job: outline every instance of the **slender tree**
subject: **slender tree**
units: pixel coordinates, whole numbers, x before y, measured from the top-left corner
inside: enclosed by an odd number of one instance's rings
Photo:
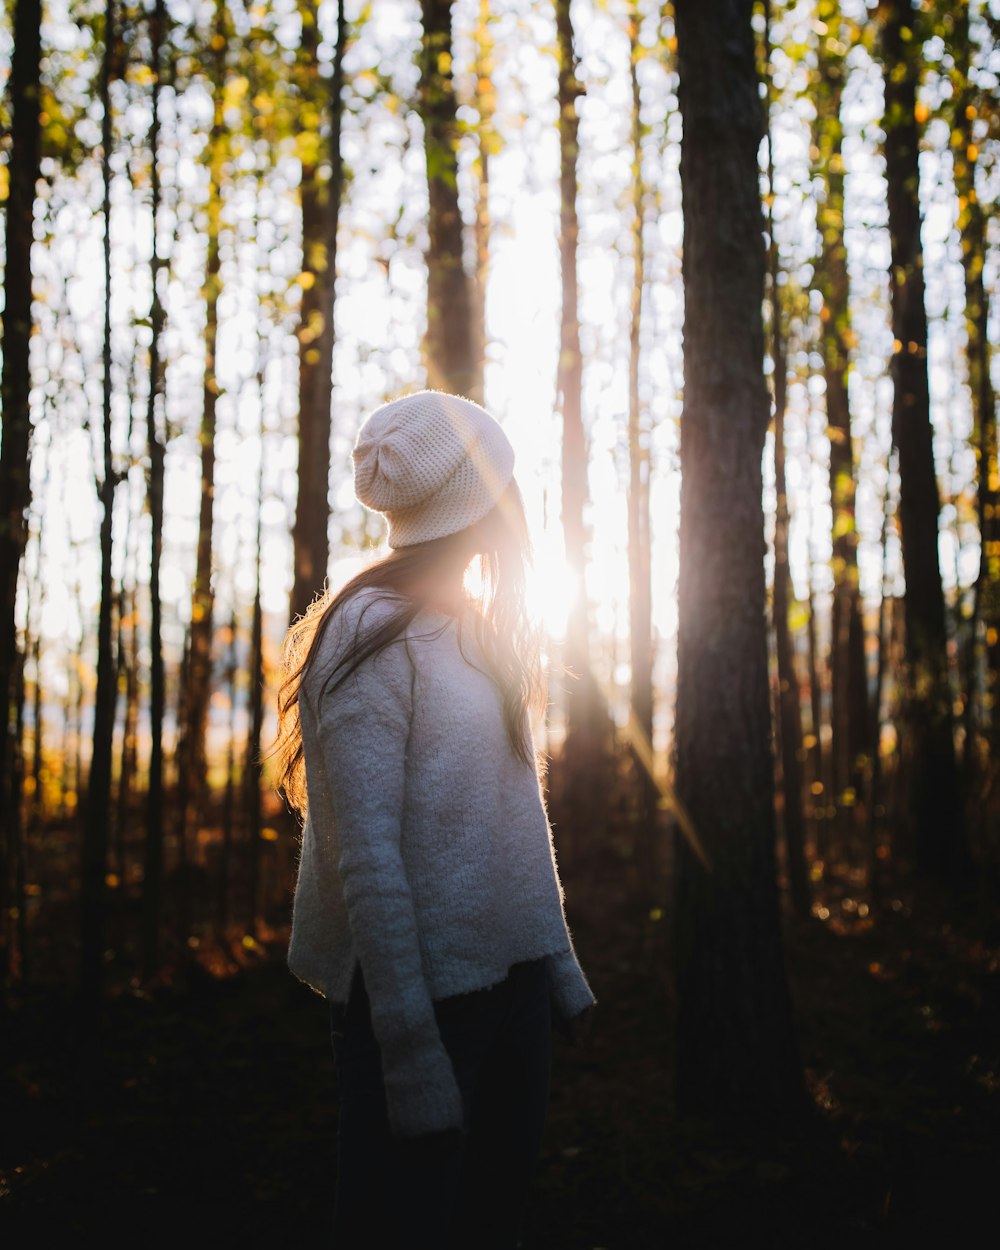
[[[420,73],[418,98],[423,127],[429,202],[427,269],[427,332],[424,346],[429,386],[483,401],[482,362],[476,353],[473,286],[463,262],[463,228],[458,195],[458,131],[457,104],[452,71],[451,1],[447,0],[421,0],[423,30],[419,58]]]
[[[41,139],[40,110],[41,0],[16,0],[13,17],[14,37],[10,68],[11,141],[7,168],[9,181],[6,211],[3,330],[3,359],[0,387],[2,398],[2,439],[0,443],[0,707],[0,909],[7,912],[8,856],[12,832],[9,820],[20,798],[12,792],[12,756],[16,731],[16,680],[18,656],[15,610],[19,571],[27,537],[26,513],[30,500],[29,453],[30,431],[30,343],[32,320],[32,249],[35,193],[40,171]]]
[[[816,286],[821,296],[820,333],[830,454],[833,595],[830,654],[832,706],[832,792],[828,802],[837,808],[839,835],[845,837],[861,784],[861,766],[868,738],[867,685],[858,562],[858,537],[855,512],[856,476],[853,453],[848,381],[852,339],[845,232],[845,173],[841,114],[850,32],[840,12],[840,0],[818,0],[814,143],[817,159],[819,257],[816,266]]]
[[[965,676],[964,735],[964,764],[971,779],[974,761],[973,745],[977,729],[978,682],[976,637],[981,623],[985,625],[988,641],[986,649],[986,706],[994,709],[1000,668],[1000,522],[998,515],[998,477],[996,401],[992,381],[988,326],[989,302],[984,280],[986,253],[986,213],[978,195],[976,173],[980,158],[974,130],[981,103],[971,73],[973,45],[971,37],[969,0],[962,0],[951,8],[949,42],[953,58],[953,84],[951,141],[954,185],[958,204],[957,222],[965,283],[966,363],[972,415],[972,440],[977,462],[977,509],[980,534],[980,562],[973,589],[968,670]],[[993,711],[992,716],[994,736],[1000,719]]]
[[[222,289],[221,252],[223,183],[226,175],[227,140],[225,97],[229,27],[226,0],[216,0],[207,62],[212,86],[213,118],[207,146],[209,180],[206,208],[206,263],[203,290],[205,304],[204,363],[200,433],[200,500],[195,572],[192,593],[188,656],[178,750],[178,843],[183,877],[188,873],[188,829],[191,813],[197,809],[205,792],[207,718],[213,669],[214,604],[213,567],[217,408],[220,389],[217,373],[218,307]]]
[[[630,589],[629,619],[630,665],[630,701],[634,718],[633,731],[641,734],[645,745],[651,748],[653,729],[653,646],[651,593],[650,484],[649,432],[642,408],[640,393],[641,338],[645,268],[644,232],[647,191],[643,175],[641,96],[637,65],[642,51],[638,40],[641,15],[638,4],[633,4],[629,17],[630,73],[632,104],[632,181],[631,234],[633,271],[629,325],[629,395],[628,440],[629,483],[627,504]],[[642,768],[640,822],[644,841],[651,836],[657,789],[646,769]]]
[[[769,413],[763,370],[762,302],[765,267],[757,157],[762,131],[751,0],[706,0],[676,5],[684,239],[684,405],[681,426],[681,478],[678,668],[675,738],[677,791],[712,862],[709,871],[680,836],[676,839],[675,948],[678,1010],[677,1099],[682,1110],[711,1113],[780,1111],[800,1102],[802,1081],[784,968],[775,871],[774,783],[768,690],[761,462]]]
[[[959,800],[952,720],[952,696],[948,669],[946,621],[938,552],[939,496],[933,453],[927,360],[927,319],[925,307],[918,164],[920,129],[916,107],[922,55],[911,0],[883,0],[881,7],[881,51],[884,74],[884,133],[891,259],[890,282],[894,344],[891,371],[894,388],[892,434],[898,452],[900,483],[899,515],[905,579],[906,701],[903,717],[908,748],[909,804],[916,860],[923,871],[946,875],[959,871],[963,857],[962,807]]]
[[[577,75],[578,64],[569,0],[555,0],[557,44],[560,169],[560,221],[559,250],[562,294],[556,392],[562,420],[561,500],[566,562],[577,585],[577,596],[568,615],[563,661],[569,674],[565,702],[566,731],[561,775],[568,831],[590,830],[591,840],[599,840],[606,816],[609,781],[607,768],[609,721],[591,666],[588,604],[585,579],[587,536],[586,522],[588,453],[582,406],[583,359],[580,346],[579,295],[577,253],[579,229],[577,204],[579,140],[577,102],[585,90]]]
[[[329,556],[328,530],[332,379],[337,234],[343,183],[341,136],[344,55],[347,31],[342,0],[338,0],[336,33],[332,72],[329,81],[320,77],[317,57],[319,0],[302,7],[303,28],[298,67],[305,115],[314,122],[297,137],[301,156],[302,272],[302,301],[299,331],[299,396],[298,497],[293,531],[294,577],[290,609],[292,620],[303,613],[324,584]],[[326,152],[320,147],[323,126],[327,132]]]
[[[159,161],[160,135],[160,109],[166,16],[164,0],[154,0],[150,23],[150,42],[152,74],[150,144],[150,209],[152,222],[149,378],[146,415],[146,434],[149,463],[147,489],[150,524],[150,743],[142,904],[142,968],[148,979],[158,968],[163,866],[163,728],[165,712],[165,679],[162,634],[162,607],[160,583],[164,513],[165,445],[159,434],[158,411],[163,405],[164,380],[161,359],[161,345],[166,315],[160,292],[160,274],[164,267],[159,250],[158,233],[161,191]]]
[[[476,130],[478,145],[476,160],[475,280],[474,284],[475,304],[474,349],[476,358],[485,365],[486,334],[486,297],[489,266],[491,230],[490,197],[490,178],[491,160],[499,149],[499,135],[494,120],[496,104],[493,76],[494,49],[490,23],[490,0],[479,0],[478,18],[475,31],[474,104],[478,118]]]
[[[111,430],[112,378],[111,156],[113,140],[111,89],[118,49],[118,15],[115,0],[106,1],[101,81],[102,145],[104,300],[103,371],[101,423],[102,468],[97,488],[102,511],[100,528],[101,584],[97,645],[97,671],[93,729],[93,745],[84,813],[81,882],[82,920],[81,957],[81,981],[86,1000],[94,1002],[103,983],[107,863],[110,809],[113,739],[117,689],[113,634],[114,591],[112,570],[114,497],[118,478],[113,461]]]
[[[771,125],[774,91],[771,73],[770,2],[765,0],[766,26],[767,113],[768,189],[767,213],[770,343],[773,373],[774,422],[773,426],[776,509],[774,540],[773,623],[778,674],[778,730],[783,788],[782,822],[789,893],[796,914],[801,920],[810,914],[811,904],[805,853],[805,819],[803,807],[803,741],[800,694],[789,617],[793,594],[788,555],[790,521],[785,474],[785,424],[787,385],[787,360],[785,327],[779,283],[779,255],[773,211],[775,179]]]

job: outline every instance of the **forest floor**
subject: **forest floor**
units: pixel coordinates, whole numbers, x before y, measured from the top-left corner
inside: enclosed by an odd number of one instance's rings
[[[786,1248],[948,1244],[954,1248],[992,1244],[977,1228],[995,1226],[1000,1154],[1000,929],[976,907],[899,895],[866,916],[844,887],[826,886],[827,919],[785,923],[786,950],[803,1063],[816,1114],[805,1125],[724,1126],[677,1117],[670,1089],[673,1029],[665,918],[573,891],[585,904],[573,918],[579,952],[601,1004],[583,1046],[558,1045],[547,1134],[525,1227],[524,1250],[630,1250],[735,1246]],[[323,1003],[286,973],[281,939],[230,962],[231,975],[217,977],[196,963],[171,985],[109,995],[99,1029],[81,1018],[71,999],[50,989],[15,993],[0,1019],[0,1238],[5,1246],[68,1244],[90,1234],[103,1246],[174,1244],[243,1248],[326,1244],[334,1164],[336,1086]]]

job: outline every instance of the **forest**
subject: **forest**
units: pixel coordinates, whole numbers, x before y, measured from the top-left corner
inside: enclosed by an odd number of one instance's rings
[[[569,923],[599,1003],[588,1036],[556,1045],[547,1131],[524,1228],[524,1250],[927,1244],[982,1245],[1000,1157],[1000,485],[996,399],[1000,266],[1000,4],[992,0],[8,0],[0,20],[0,199],[3,205],[0,419],[0,1232],[10,1245],[86,1231],[123,1246],[142,1236],[255,1246],[326,1234],[335,1167],[337,1082],[324,1003],[290,975],[285,962],[301,829],[274,786],[273,742],[285,631],[327,587],[336,590],[383,546],[382,525],[354,499],[350,454],[363,417],[388,398],[429,386],[484,402],[511,438],[534,547],[529,606],[542,631],[548,707],[535,730]]]

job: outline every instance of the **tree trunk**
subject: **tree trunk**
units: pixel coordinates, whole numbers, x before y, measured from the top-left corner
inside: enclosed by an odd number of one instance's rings
[[[831,630],[831,664],[832,792],[827,802],[836,809],[836,827],[841,838],[847,840],[862,782],[862,766],[868,734],[867,692],[857,550],[859,546],[855,512],[856,478],[853,456],[848,384],[851,338],[847,253],[844,232],[844,172],[840,110],[846,73],[846,31],[839,12],[839,0],[820,0],[818,16],[824,28],[818,37],[815,102],[817,113],[814,134],[822,192],[817,208],[820,250],[815,283],[822,297],[820,342],[825,380],[827,425],[830,448],[830,480],[832,515],[832,571],[834,587]]]
[[[249,699],[250,721],[243,772],[246,797],[248,866],[247,932],[256,935],[259,912],[260,846],[262,829],[261,770],[260,765],[264,688],[262,609],[262,515],[264,472],[264,425],[262,416],[260,429],[261,453],[258,472],[257,511],[255,542],[255,592],[252,613],[249,671]],[[263,398],[263,380],[261,376],[259,392]]]
[[[921,54],[910,0],[885,0],[881,43],[885,90],[884,132],[891,256],[890,288],[895,345],[891,366],[894,389],[892,432],[899,459],[901,543],[905,575],[906,699],[903,718],[909,758],[909,811],[916,863],[924,872],[952,876],[963,866],[963,837],[952,726],[952,696],[948,670],[946,625],[938,546],[939,495],[933,454],[927,361],[927,327],[920,228],[918,155],[919,129],[915,113]]]
[[[629,618],[631,731],[640,741],[634,753],[639,767],[639,815],[640,863],[646,876],[652,866],[651,843],[653,839],[657,791],[649,766],[652,762],[653,712],[653,659],[649,483],[650,479],[650,431],[643,417],[639,378],[640,368],[642,309],[645,280],[644,228],[646,193],[642,172],[642,147],[641,96],[637,70],[640,11],[634,3],[629,17],[630,69],[632,100],[632,245],[633,274],[629,329],[629,404],[628,429],[629,483],[627,504],[630,589]]]
[[[792,588],[788,558],[789,514],[786,485],[784,426],[787,390],[787,364],[785,330],[778,283],[779,255],[773,220],[774,182],[773,141],[770,126],[772,88],[770,78],[770,3],[764,8],[767,16],[768,97],[767,126],[769,200],[767,219],[771,344],[774,384],[774,460],[776,503],[774,546],[773,620],[778,676],[779,735],[783,789],[783,829],[789,893],[796,916],[804,920],[812,912],[805,852],[805,821],[803,807],[803,739],[799,684],[789,623]]]
[[[475,252],[476,256],[474,290],[475,300],[473,345],[476,358],[484,368],[487,336],[486,319],[486,301],[489,267],[491,224],[489,195],[491,158],[499,150],[499,136],[494,123],[495,91],[493,84],[493,46],[490,28],[490,0],[479,0],[479,11],[475,39],[476,52],[474,70],[476,83],[474,105],[478,115],[477,136],[478,140],[475,236]]]
[[[225,0],[216,0],[212,41],[213,121],[208,144],[209,186],[207,204],[207,249],[204,295],[206,308],[203,401],[200,435],[201,461],[200,503],[195,576],[192,595],[189,650],[179,748],[178,816],[182,874],[188,871],[187,843],[190,812],[199,812],[205,796],[207,715],[212,682],[214,615],[214,591],[212,582],[216,415],[219,388],[216,372],[219,297],[221,292],[221,202],[225,155],[224,100],[228,27]]]
[[[0,912],[7,912],[8,864],[14,832],[10,823],[15,800],[11,787],[16,729],[16,680],[18,657],[15,611],[19,570],[27,538],[26,514],[30,499],[29,445],[30,439],[30,354],[32,287],[31,253],[36,185],[40,171],[40,0],[17,0],[13,16],[14,37],[9,82],[11,120],[6,217],[3,330],[3,360],[0,388],[2,395],[2,439],[0,443],[0,687],[0,891]]]
[[[100,526],[101,586],[97,644],[97,666],[92,751],[84,816],[81,879],[82,926],[81,943],[81,985],[86,1003],[93,1005],[103,985],[106,883],[114,721],[117,696],[116,668],[112,634],[114,595],[112,576],[113,512],[116,480],[111,441],[112,362],[111,343],[111,152],[113,133],[110,87],[118,36],[115,0],[108,0],[105,12],[105,45],[102,64],[101,99],[104,112],[102,128],[102,159],[104,234],[104,326],[102,426],[102,474],[97,491],[103,512]]]
[[[423,125],[429,200],[427,271],[428,275],[427,329],[424,348],[429,387],[463,395],[479,402],[483,400],[482,363],[476,352],[473,289],[463,263],[463,226],[459,206],[457,175],[458,120],[451,64],[451,0],[421,0],[423,31],[420,53],[419,107]]]
[[[338,0],[336,41],[330,86],[319,76],[317,59],[319,2],[302,8],[303,26],[299,74],[304,100],[318,102],[317,117],[326,116],[329,129],[327,157],[321,159],[318,134],[304,136],[301,182],[303,296],[299,332],[299,403],[298,498],[293,532],[294,578],[290,610],[291,620],[305,613],[311,601],[323,590],[329,558],[328,532],[332,379],[337,234],[343,179],[340,145],[342,111],[343,61],[347,30],[342,0]],[[328,91],[329,107],[323,110],[319,100],[321,90]]]
[[[150,37],[153,76],[150,138],[152,245],[150,264],[152,294],[150,315],[151,335],[146,423],[149,460],[148,497],[150,516],[150,749],[143,879],[141,938],[143,974],[148,980],[158,969],[163,865],[163,726],[165,711],[165,682],[162,637],[162,606],[160,592],[160,573],[164,511],[165,448],[158,431],[157,408],[163,404],[163,373],[159,354],[165,315],[159,292],[159,274],[163,266],[158,249],[157,229],[160,201],[159,152],[160,121],[159,115],[162,68],[162,46],[166,18],[164,0],[154,0]]]
[[[968,0],[963,0],[957,7],[950,43],[954,60],[952,142],[954,186],[958,203],[958,225],[965,281],[966,356],[972,415],[972,441],[977,461],[977,508],[980,537],[980,563],[973,590],[970,659],[965,685],[963,772],[967,774],[966,794],[970,794],[975,770],[975,742],[978,726],[979,649],[977,639],[980,621],[986,628],[985,707],[995,709],[1000,653],[1000,537],[997,514],[998,474],[996,404],[991,378],[988,327],[989,302],[984,283],[986,248],[986,218],[975,187],[979,152],[972,128],[978,112],[976,94],[970,73],[971,49]],[[1000,718],[992,711],[992,731],[995,739]]]
[[[681,163],[684,227],[684,407],[681,425],[681,484],[676,771],[678,795],[712,861],[707,870],[683,838],[676,839],[675,948],[678,1010],[677,1101],[683,1113],[776,1113],[800,1104],[802,1081],[784,967],[775,870],[774,782],[768,688],[761,460],[769,416],[763,369],[762,299],[765,270],[757,157],[762,128],[750,0],[704,0],[676,6],[680,109],[683,120]]]

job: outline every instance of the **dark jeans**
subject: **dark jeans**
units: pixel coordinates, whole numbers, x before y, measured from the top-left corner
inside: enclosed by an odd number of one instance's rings
[[[441,1000],[434,1005],[441,1036],[452,1062],[465,1107],[467,1130],[396,1141],[389,1134],[378,1045],[371,1028],[369,1000],[358,968],[347,1007],[333,1006],[333,1040],[339,1083],[338,1170],[334,1223],[334,1250],[376,1247],[383,1250],[512,1250],[516,1247],[532,1170],[539,1151],[548,1096],[551,1055],[551,1023],[548,976],[541,960],[514,965],[504,981],[490,988]]]

